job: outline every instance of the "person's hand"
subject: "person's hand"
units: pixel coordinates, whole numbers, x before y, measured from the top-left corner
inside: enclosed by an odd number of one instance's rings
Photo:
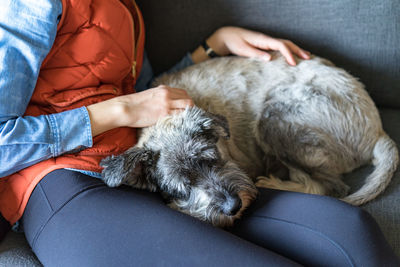
[[[158,119],[177,112],[183,111],[187,107],[195,105],[185,90],[184,89],[173,88],[163,85],[158,86],[158,87],[146,90],[142,92],[121,97],[118,99],[123,108],[123,114],[127,115],[126,121],[122,124],[132,127],[146,127],[155,124]]]
[[[94,104],[87,107],[92,127],[92,135],[94,136],[111,129],[125,126],[139,128],[151,126],[156,123],[158,119],[173,113],[183,111],[186,107],[195,105],[185,90],[161,85],[157,87],[133,94],[116,97],[109,100]]]
[[[230,54],[247,57],[257,57],[266,60],[271,60],[271,55],[266,51],[271,50],[278,51],[285,57],[287,62],[291,65],[297,65],[293,55],[294,54],[303,59],[310,59],[310,53],[300,48],[292,42],[288,40],[275,38],[269,36],[261,33],[252,31],[237,27],[221,27],[207,39],[207,44],[219,55],[224,56]]]

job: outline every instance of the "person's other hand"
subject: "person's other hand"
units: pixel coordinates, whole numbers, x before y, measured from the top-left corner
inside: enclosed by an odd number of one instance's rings
[[[257,57],[266,60],[270,60],[271,56],[267,51],[269,50],[278,51],[285,57],[287,62],[291,65],[297,65],[293,55],[294,54],[303,59],[310,59],[310,53],[300,48],[292,42],[284,39],[274,38],[264,34],[237,27],[222,27],[215,32],[207,39],[207,43],[218,55],[223,56],[230,54],[247,57]]]

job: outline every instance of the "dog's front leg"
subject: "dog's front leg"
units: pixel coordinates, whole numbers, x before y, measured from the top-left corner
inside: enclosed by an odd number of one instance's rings
[[[154,156],[153,152],[144,148],[138,147],[132,147],[124,153],[120,155],[107,157],[101,161],[101,166],[103,167],[102,176],[103,181],[110,187],[116,187],[122,184],[126,184],[139,189],[146,189],[150,191],[156,191],[157,187],[147,170],[150,165],[152,164]]]

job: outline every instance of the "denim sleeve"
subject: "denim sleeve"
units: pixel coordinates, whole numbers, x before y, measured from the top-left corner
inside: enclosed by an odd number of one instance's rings
[[[189,52],[177,63],[171,68],[165,72],[160,74],[159,76],[154,76],[154,74],[149,60],[147,56],[146,51],[144,55],[142,69],[138,78],[138,80],[135,86],[136,92],[140,92],[145,90],[151,88],[151,85],[156,78],[164,74],[169,73],[175,72],[181,70],[194,64],[194,63]]]
[[[165,72],[160,75],[162,75],[167,73],[171,73],[179,71],[194,64],[193,59],[192,61],[191,53],[188,52],[182,59],[171,68]]]
[[[0,0],[0,7],[0,177],[6,176],[24,168],[46,159],[51,158],[78,148],[88,147],[92,145],[92,140],[89,115],[85,107],[60,113],[35,117],[23,116],[34,90],[42,62],[52,47],[57,32],[57,23],[62,12],[62,5],[60,0]]]

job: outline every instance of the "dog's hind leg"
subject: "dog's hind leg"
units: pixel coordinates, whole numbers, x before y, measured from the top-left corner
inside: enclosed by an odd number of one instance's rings
[[[327,193],[325,187],[320,182],[315,180],[307,173],[298,168],[292,167],[293,166],[288,166],[289,172],[289,176],[291,180],[298,183],[303,185],[304,187],[304,193],[308,193],[315,194],[323,195]]]
[[[289,167],[289,175],[291,180],[285,181],[282,180],[273,176],[267,177],[261,176],[257,177],[256,186],[258,187],[262,187],[281,190],[292,191],[306,193],[323,195],[326,194],[325,187],[319,182],[311,178],[309,174],[306,173],[299,169],[293,167]]]
[[[329,174],[320,172],[313,172],[311,176],[313,179],[318,181],[322,184],[326,190],[328,196],[329,195],[337,198],[341,198],[347,196],[349,191],[350,187],[343,182],[340,174],[336,174],[330,173]]]

